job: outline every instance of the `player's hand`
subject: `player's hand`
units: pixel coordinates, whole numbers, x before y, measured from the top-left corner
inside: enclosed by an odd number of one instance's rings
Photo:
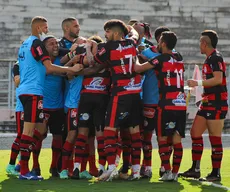
[[[81,64],[76,64],[72,67],[71,68],[72,73],[73,72],[79,72],[80,71],[85,67]]]
[[[78,44],[77,43],[73,43],[70,49],[71,52],[75,51],[78,46]]]
[[[190,79],[186,81],[188,82],[187,83],[189,87],[194,87],[198,86],[198,82],[196,80]]]
[[[92,47],[93,43],[91,40],[86,40],[86,47]]]

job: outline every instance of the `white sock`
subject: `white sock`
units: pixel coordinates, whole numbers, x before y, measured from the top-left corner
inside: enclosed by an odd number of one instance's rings
[[[113,171],[116,167],[116,165],[114,164],[110,165],[109,166],[108,172],[109,171]]]
[[[80,163],[74,163],[74,171],[77,167],[79,170],[80,166]]]
[[[137,165],[132,165],[132,172],[136,174],[140,174],[140,164],[135,164]]]
[[[99,164],[99,170],[102,170],[104,172],[105,171],[105,167],[103,165]]]
[[[149,170],[152,171],[152,167],[150,166],[146,166],[145,169],[145,171]]]

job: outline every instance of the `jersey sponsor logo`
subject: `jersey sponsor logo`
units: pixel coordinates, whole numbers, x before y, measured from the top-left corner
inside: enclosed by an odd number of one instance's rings
[[[129,91],[134,90],[141,90],[141,83],[135,84],[134,83],[134,78],[132,78],[130,82],[127,86],[124,86],[124,90],[125,89]]]
[[[152,108],[144,107],[143,113],[144,117],[151,118],[153,118],[155,116],[155,112],[156,110]]]
[[[221,62],[218,62],[218,63],[220,70],[223,70],[223,67]]]
[[[170,123],[166,123],[166,129],[174,129],[176,126],[176,122],[168,122]]]
[[[91,81],[89,85],[85,85],[85,89],[92,90],[98,90],[102,91],[106,89],[106,85],[102,85],[102,83],[104,79],[101,77],[94,77],[92,81]]]
[[[22,120],[23,122],[24,118],[24,112],[21,112],[21,115],[20,120]]]
[[[177,98],[172,100],[172,103],[176,106],[186,106],[185,94],[180,92],[177,96]]]
[[[38,102],[38,109],[43,109],[43,102],[44,101],[40,100]]]
[[[156,65],[159,64],[159,60],[158,59],[154,59],[153,61],[152,59],[152,64]]]
[[[84,113],[80,114],[80,120],[82,120],[87,121],[89,118],[90,117],[88,113]]]
[[[40,57],[43,53],[42,49],[39,45],[36,49]]]
[[[77,127],[77,121],[75,119],[73,122],[73,126],[76,127]]]
[[[44,119],[44,113],[42,111],[39,115],[40,120],[41,119]]]
[[[125,113],[121,112],[119,118],[121,120],[125,119],[125,117],[126,117],[130,114],[127,112],[123,112]]]
[[[105,52],[106,54],[106,51],[104,47],[97,53],[100,55],[100,56],[104,54]]]
[[[71,118],[73,118],[77,117],[77,109],[72,109],[71,112],[71,116],[70,114]]]

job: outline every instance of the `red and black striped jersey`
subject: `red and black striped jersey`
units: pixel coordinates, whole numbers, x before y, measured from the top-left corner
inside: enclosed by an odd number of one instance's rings
[[[167,110],[186,110],[186,96],[184,92],[184,64],[182,58],[182,56],[178,53],[174,53],[173,55],[167,54],[163,54],[156,57],[150,60],[151,64],[155,66],[154,70],[155,69],[158,80],[158,83],[160,98],[158,105],[158,106]]]
[[[134,71],[134,65],[136,54],[136,50],[134,41],[130,39],[124,39],[126,40],[118,41],[108,41],[100,51],[96,54],[94,58],[96,62],[103,64],[105,64],[110,68],[112,83],[111,90],[111,94],[114,95],[140,93],[141,89],[141,76]]]
[[[204,86],[204,92],[202,101],[202,105],[204,106],[208,106],[217,107],[217,106],[226,107],[226,111],[227,109],[228,103],[227,105],[228,95],[227,90],[226,83],[227,85],[226,76],[226,64],[223,59],[222,55],[216,50],[214,50],[206,59],[203,65],[202,70],[202,76],[203,80],[207,80],[213,78],[213,72],[218,72],[218,71],[223,73],[223,76],[222,83],[219,85],[208,87],[209,86]]]
[[[84,76],[83,83],[83,88],[81,92],[81,94],[86,93],[90,93],[105,94],[109,94],[111,83],[111,79],[110,72],[108,69],[104,69],[98,73],[92,75],[86,76]],[[101,43],[99,44],[98,45],[98,53],[104,47],[105,43]]]

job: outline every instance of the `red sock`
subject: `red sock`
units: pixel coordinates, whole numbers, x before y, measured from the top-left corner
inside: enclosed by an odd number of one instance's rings
[[[79,134],[78,134],[75,145],[75,162],[80,163],[82,162],[82,158],[84,157],[85,149],[87,138],[85,135]]]
[[[121,138],[119,135],[117,138],[117,153],[116,156],[117,154],[120,158],[122,150],[121,142]]]
[[[136,132],[138,133],[131,134],[131,142],[132,140],[131,147],[132,161],[132,165],[140,165],[141,150],[142,146],[141,140],[140,137],[140,132]]]
[[[178,173],[180,166],[183,154],[183,147],[181,143],[180,143],[173,145],[174,152],[173,155],[173,167],[172,172],[174,173]]]
[[[71,156],[74,145],[75,144],[70,143],[67,141],[65,141],[65,143],[62,149],[62,169],[60,170],[66,170],[68,169],[70,156]]]
[[[33,168],[40,168],[39,159],[39,157],[42,145],[42,140],[36,142],[36,146],[33,147],[33,152],[32,150],[33,158]]]
[[[52,157],[51,168],[57,168],[58,160],[61,154],[62,146],[62,139],[58,140],[57,139],[53,139],[52,142],[52,147],[51,145],[52,151]]]
[[[95,158],[95,155],[90,155],[88,161],[89,159],[89,169],[91,172],[97,170]]]
[[[210,141],[212,148],[212,153],[211,157],[212,161],[212,166],[213,168],[217,168],[219,169],[221,168],[221,164],[223,155],[222,138],[221,137],[213,136],[209,136]]]
[[[144,136],[143,147],[144,158],[143,161],[145,166],[150,166],[152,165],[151,160],[152,162],[152,141],[151,143],[152,137],[152,131],[150,131],[146,132],[148,131],[144,132]],[[142,165],[143,167],[143,164]]]
[[[88,142],[85,146],[85,150],[83,155],[85,155],[82,157],[81,166],[81,172],[85,171],[87,166],[88,159],[89,155],[89,145]]]
[[[122,145],[123,154],[122,156],[123,160],[123,164],[127,165],[128,167],[130,163],[131,153],[131,138],[130,134],[128,130],[121,130],[120,135],[121,133]]]
[[[30,154],[32,149],[32,144],[34,139],[31,137],[26,135],[22,135],[21,137],[20,148],[21,157],[20,164],[21,166],[20,171],[21,175],[24,175],[28,173],[29,171],[28,163],[30,158]]]
[[[68,170],[69,176],[72,176],[73,175],[74,163],[73,159],[73,155],[71,155],[68,162]]]
[[[192,160],[195,161],[200,161],[202,156],[203,150],[203,138],[201,137],[192,137]]]
[[[9,164],[11,165],[15,165],[17,157],[19,153],[20,147],[21,134],[18,134],[13,143],[11,149],[10,161]]]
[[[104,147],[104,136],[99,136],[101,137],[97,137],[98,149],[99,160],[99,164],[105,166],[106,162],[106,155]]]
[[[170,151],[167,141],[158,141],[158,148],[159,146],[158,152],[161,159],[161,164],[165,169],[166,170],[171,170],[170,161],[169,163],[170,155],[169,151]]]
[[[116,142],[116,130],[112,131],[110,130],[106,130],[105,128],[104,132],[105,142],[105,150],[107,158],[108,165],[115,165],[116,155],[116,151],[117,147]]]

